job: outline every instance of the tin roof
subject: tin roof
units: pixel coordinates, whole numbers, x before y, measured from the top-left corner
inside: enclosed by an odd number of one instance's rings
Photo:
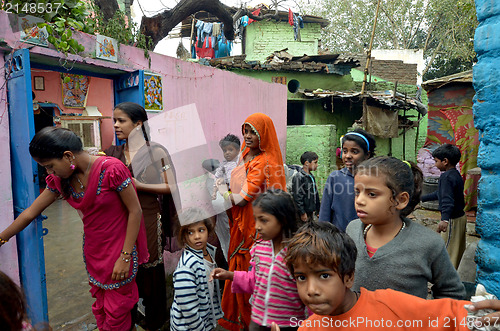
[[[472,75],[472,70],[467,71],[455,74],[426,81],[422,83],[422,87],[428,92],[446,85],[452,83],[472,83],[473,73]]]

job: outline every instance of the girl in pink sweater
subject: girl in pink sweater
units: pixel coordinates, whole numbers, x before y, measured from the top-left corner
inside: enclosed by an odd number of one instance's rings
[[[251,302],[252,308],[250,330],[269,330],[273,322],[280,326],[281,330],[296,330],[296,327],[291,327],[293,321],[307,319],[306,308],[299,298],[296,285],[284,261],[287,240],[291,238],[297,229],[297,223],[298,215],[291,195],[279,189],[269,189],[254,200],[253,207],[256,227],[259,237],[251,249],[251,266],[249,271],[239,271],[231,272],[217,267],[210,276],[215,279],[233,280],[230,290],[234,293],[252,293]]]

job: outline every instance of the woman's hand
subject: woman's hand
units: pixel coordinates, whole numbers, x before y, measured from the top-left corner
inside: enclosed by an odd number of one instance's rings
[[[274,322],[272,322],[271,331],[280,331],[280,329],[278,325]]]
[[[115,263],[113,270],[112,276],[112,280],[119,281],[121,281],[128,278],[129,274],[130,267],[131,261],[131,256],[129,255],[124,255],[122,253]]]
[[[475,311],[483,309],[492,309],[496,311],[489,314],[478,318],[476,321],[478,326],[482,326],[489,325],[493,326],[498,327],[500,326],[500,300],[485,300],[477,302],[471,304],[471,308]]]
[[[234,273],[223,269],[221,268],[215,268],[212,272],[209,278],[209,281],[211,281],[215,279],[228,280],[233,280]]]

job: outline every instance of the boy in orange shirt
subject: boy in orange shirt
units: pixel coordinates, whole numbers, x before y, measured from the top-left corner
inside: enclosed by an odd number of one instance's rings
[[[390,289],[371,291],[361,288],[360,294],[350,290],[353,284],[355,263],[357,252],[355,244],[347,234],[341,232],[332,224],[325,222],[311,222],[304,225],[289,242],[286,260],[289,268],[296,281],[299,294],[302,300],[314,314],[304,321],[294,321],[300,330],[359,330],[382,329],[411,330],[468,330],[474,324],[483,320],[468,319],[465,305],[470,305],[470,302],[450,299],[427,300]],[[272,330],[280,330],[274,326]]]

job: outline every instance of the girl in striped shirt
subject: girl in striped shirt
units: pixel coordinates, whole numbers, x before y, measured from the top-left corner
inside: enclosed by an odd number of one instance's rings
[[[291,195],[279,189],[271,189],[258,196],[253,204],[253,209],[256,227],[259,238],[250,251],[251,255],[250,270],[230,272],[217,267],[210,276],[215,279],[233,280],[230,290],[234,293],[253,293],[250,302],[252,306],[250,330],[269,330],[273,322],[280,326],[281,330],[296,330],[292,321],[307,319],[306,309],[299,297],[295,282],[284,261],[287,240],[291,238],[297,229],[298,214]]]

